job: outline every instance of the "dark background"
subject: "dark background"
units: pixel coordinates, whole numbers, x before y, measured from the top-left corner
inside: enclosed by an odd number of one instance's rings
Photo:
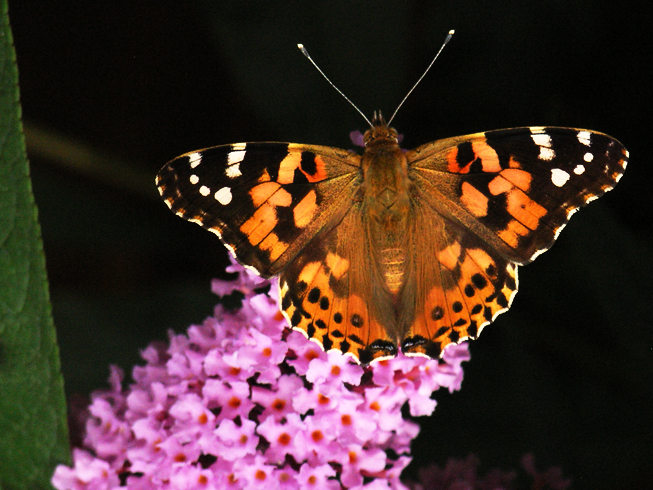
[[[457,34],[394,121],[408,148],[443,137],[514,126],[553,125],[595,129],[615,136],[630,150],[631,164],[617,189],[576,215],[551,251],[520,272],[520,289],[512,308],[473,342],[461,392],[438,392],[436,414],[420,420],[424,430],[414,446],[414,468],[475,452],[485,468],[516,468],[521,455],[532,451],[539,466],[559,465],[577,488],[653,488],[653,394],[651,161],[651,81],[645,70],[652,56],[647,12],[637,10],[635,1],[439,1],[221,2],[121,0],[111,2],[10,0],[33,182],[43,232],[53,306],[68,393],[86,393],[105,386],[109,363],[127,369],[139,361],[138,350],[209,315],[216,299],[209,293],[210,279],[221,274],[227,254],[214,236],[174,216],[158,198],[153,177],[164,163],[179,154],[213,145],[256,140],[301,142],[351,148],[348,132],[366,125],[301,55],[295,45],[303,42],[324,71],[368,116],[377,108],[389,115],[426,67],[450,28]]]

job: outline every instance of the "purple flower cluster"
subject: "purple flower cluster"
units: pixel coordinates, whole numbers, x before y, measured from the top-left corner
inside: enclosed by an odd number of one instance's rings
[[[213,292],[222,296],[237,290],[244,295],[242,307],[232,312],[219,305],[214,314],[201,325],[190,327],[185,335],[170,334],[169,346],[151,345],[141,353],[147,364],[133,369],[134,384],[123,391],[121,370],[112,367],[109,391],[93,393],[83,449],[74,449],[74,467],[58,466],[51,481],[58,490],[130,488],[134,489],[326,489],[406,489],[398,478],[409,461],[410,444],[419,432],[419,426],[402,418],[401,409],[407,402],[412,416],[430,415],[436,406],[430,395],[443,386],[450,391],[459,390],[463,375],[460,363],[470,359],[466,344],[448,347],[442,361],[402,356],[363,367],[336,351],[326,353],[298,331],[289,331],[277,305],[275,282],[267,295],[261,292],[269,283],[235,264],[229,270],[240,274],[236,282],[213,281]]]

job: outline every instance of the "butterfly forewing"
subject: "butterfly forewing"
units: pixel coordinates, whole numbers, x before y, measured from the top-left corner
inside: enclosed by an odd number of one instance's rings
[[[440,211],[459,221],[500,253],[518,263],[528,263],[551,246],[573,212],[579,207],[600,196],[614,187],[625,170],[628,153],[618,141],[602,133],[570,128],[535,127],[492,131],[437,141],[407,153],[407,158],[414,171],[416,183],[429,193],[441,197]]]
[[[359,156],[347,151],[326,147],[280,143],[242,143],[215,147],[183,155],[169,162],[158,174],[157,181],[161,195],[172,211],[183,218],[197,223],[218,235],[241,263],[255,268],[262,276],[269,277],[279,273],[319,231],[336,224],[330,217],[345,203],[352,202],[347,190],[359,176]]]

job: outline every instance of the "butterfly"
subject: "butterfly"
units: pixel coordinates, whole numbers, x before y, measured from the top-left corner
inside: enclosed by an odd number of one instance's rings
[[[252,268],[263,277],[279,276],[280,307],[289,323],[328,350],[336,349],[364,363],[397,355],[399,348],[406,354],[438,358],[447,345],[478,337],[482,329],[510,307],[518,287],[517,269],[550,248],[574,212],[614,187],[626,169],[628,151],[615,138],[590,130],[554,127],[528,127],[497,130],[438,140],[405,152],[399,147],[397,132],[376,114],[364,136],[364,154],[325,146],[270,142],[229,144],[187,153],[166,164],[157,175],[157,186],[166,204],[174,213],[215,233],[241,264]]]

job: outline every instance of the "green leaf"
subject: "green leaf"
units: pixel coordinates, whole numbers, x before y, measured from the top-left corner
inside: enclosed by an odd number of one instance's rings
[[[56,464],[69,462],[69,452],[65,402],[56,336],[52,319],[42,246],[36,208],[32,194],[22,129],[17,70],[6,0],[0,0],[0,489],[28,489],[51,488],[50,479]]]

